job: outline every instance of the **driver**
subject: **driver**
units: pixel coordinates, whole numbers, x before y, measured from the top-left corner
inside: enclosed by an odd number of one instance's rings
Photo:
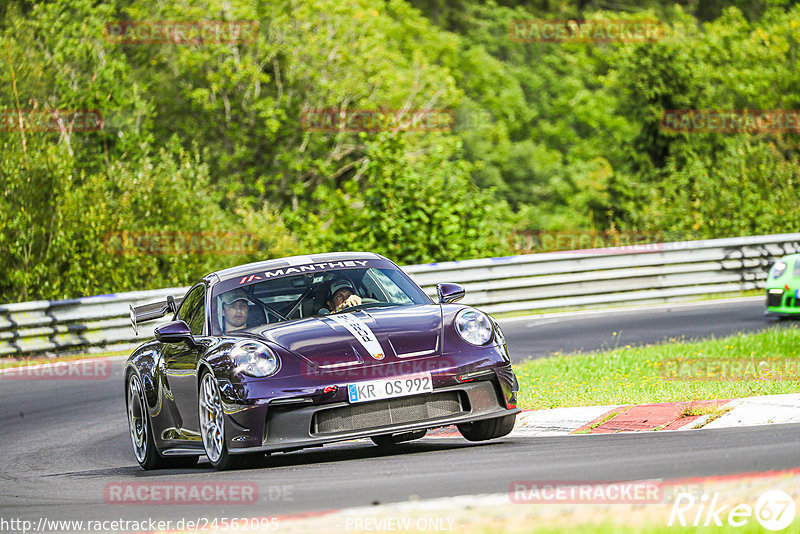
[[[352,284],[346,279],[336,279],[331,283],[330,290],[330,296],[327,303],[329,307],[334,313],[350,307],[362,304],[362,298],[356,294]]]
[[[248,306],[250,302],[245,292],[240,289],[227,292],[221,295],[222,305],[222,315],[224,322],[223,332],[229,332],[239,330],[246,328],[248,315]]]

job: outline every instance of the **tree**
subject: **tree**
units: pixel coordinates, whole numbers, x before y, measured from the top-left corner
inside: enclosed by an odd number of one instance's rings
[[[310,252],[320,252],[332,250],[365,250],[377,252],[403,264],[508,254],[510,211],[505,203],[496,199],[491,191],[477,189],[469,180],[470,164],[457,160],[459,145],[454,139],[436,146],[431,152],[412,154],[407,153],[407,141],[403,136],[383,134],[368,143],[361,187],[350,181],[344,189],[318,188],[313,204],[303,206],[302,215],[292,218],[290,224],[296,234],[304,237]]]

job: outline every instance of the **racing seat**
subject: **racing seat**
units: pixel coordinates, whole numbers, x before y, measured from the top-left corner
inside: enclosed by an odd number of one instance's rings
[[[331,281],[327,281],[315,290],[311,298],[309,298],[302,304],[304,317],[318,315],[320,310],[324,308],[327,309],[328,304],[327,302],[327,298],[329,294]]]
[[[261,306],[252,304],[248,304],[248,316],[246,326],[248,328],[269,324],[264,310]]]
[[[306,299],[301,305],[302,317],[307,317],[315,315],[318,308],[316,304],[316,299],[312,297]]]

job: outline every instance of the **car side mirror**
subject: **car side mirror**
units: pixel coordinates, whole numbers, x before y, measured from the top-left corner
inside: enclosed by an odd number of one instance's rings
[[[464,298],[466,291],[464,287],[458,284],[452,283],[441,283],[436,286],[440,304],[445,304],[454,303]]]
[[[179,343],[184,342],[191,346],[195,345],[194,339],[188,325],[183,320],[177,320],[160,325],[154,329],[155,336],[157,340],[163,343]]]

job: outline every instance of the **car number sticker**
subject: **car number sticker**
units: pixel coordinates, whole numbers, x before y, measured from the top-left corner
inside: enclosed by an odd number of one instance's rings
[[[409,375],[392,379],[386,379],[348,384],[348,400],[353,403],[399,397],[417,394],[433,392],[432,382],[430,373],[419,373],[421,374]]]
[[[384,360],[384,354],[383,350],[375,335],[365,322],[349,313],[326,316],[328,318],[348,329],[351,333],[369,353],[375,360]]]

